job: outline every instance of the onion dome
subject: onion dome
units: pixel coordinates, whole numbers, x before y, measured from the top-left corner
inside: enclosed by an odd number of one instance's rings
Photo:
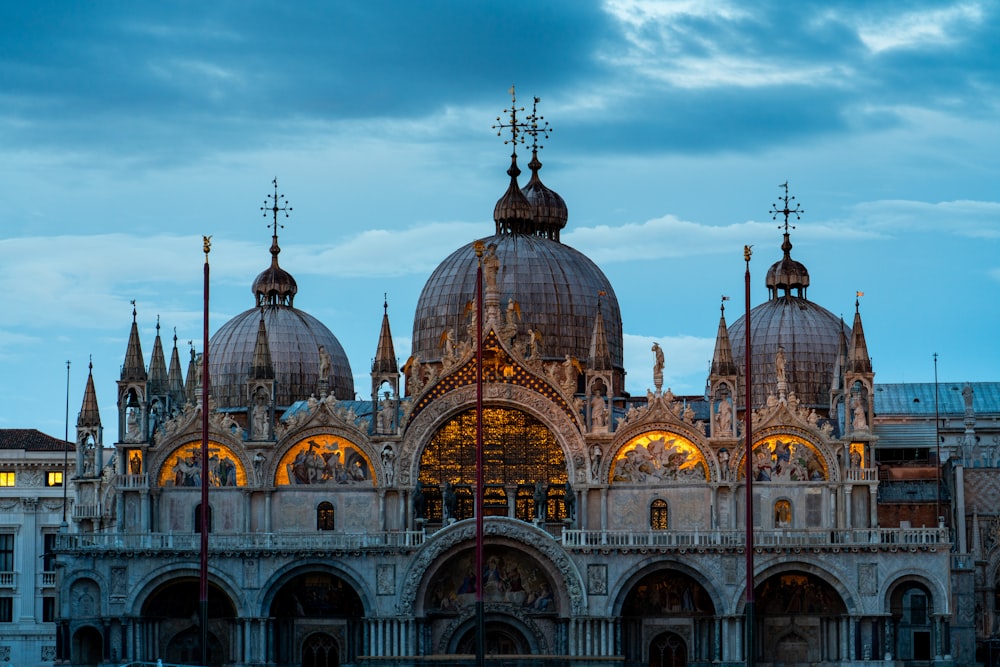
[[[810,282],[808,271],[803,264],[791,258],[790,253],[792,247],[789,234],[786,229],[782,246],[784,257],[769,268],[766,278],[766,285],[771,299],[783,291],[786,295],[793,290],[797,290],[797,295],[804,298]]]
[[[537,157],[537,149],[533,149],[529,167],[532,173],[531,179],[521,190],[532,208],[535,234],[558,241],[560,230],[566,226],[568,219],[568,210],[565,202],[559,194],[545,186],[541,181],[538,174],[542,166]]]
[[[290,273],[280,268],[278,264],[278,255],[281,249],[278,245],[277,235],[275,232],[270,250],[272,257],[271,265],[257,276],[252,285],[252,291],[255,296],[258,307],[278,304],[292,307],[297,290],[297,283]]]
[[[295,279],[278,265],[277,211],[282,211],[275,204],[275,230],[270,251],[272,256],[271,265],[254,280],[253,287],[256,304],[220,327],[210,339],[208,355],[212,394],[218,408],[245,408],[247,404],[247,384],[255,372],[255,361],[259,363],[258,332],[265,332],[273,372],[276,407],[283,409],[298,401],[320,394],[320,381],[325,380],[328,391],[338,399],[354,399],[354,379],[347,356],[334,334],[316,318],[292,305],[297,289]],[[329,363],[321,360],[321,346],[329,357]],[[326,373],[325,379],[320,377],[321,366]]]
[[[785,357],[785,378],[788,394],[794,393],[802,405],[825,415],[829,408],[829,392],[836,370],[843,324],[841,319],[825,308],[808,300],[804,294],[809,282],[808,272],[803,265],[790,257],[791,244],[786,230],[783,246],[784,258],[772,266],[767,275],[769,300],[751,309],[751,352],[752,408],[765,406],[769,394],[778,395],[778,372],[776,358],[781,347]],[[746,317],[742,316],[729,327],[728,334],[738,377],[737,392],[741,409],[745,404]]]
[[[497,234],[506,233],[531,233],[534,215],[534,208],[518,186],[517,179],[521,172],[517,165],[516,152],[511,157],[511,165],[507,172],[511,179],[508,189],[497,202],[494,209],[494,217]]]

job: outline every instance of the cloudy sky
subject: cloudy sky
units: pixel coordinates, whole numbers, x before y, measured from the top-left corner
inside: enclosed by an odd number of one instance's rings
[[[810,299],[850,319],[857,290],[878,382],[933,381],[935,351],[942,381],[1000,380],[998,289],[1000,282],[1000,10],[994,2],[709,2],[632,0],[480,3],[457,0],[338,2],[65,2],[0,3],[0,287],[6,300],[0,320],[0,428],[36,428],[61,437],[66,424],[66,360],[70,360],[70,425],[75,424],[91,355],[108,444],[116,439],[115,391],[135,301],[147,361],[159,316],[168,356],[175,327],[184,360],[192,338],[201,349],[202,234],[213,234],[211,329],[254,304],[249,284],[269,262],[270,231],[260,209],[275,177],[293,210],[281,232],[281,263],[300,283],[296,305],[323,320],[343,343],[364,396],[386,292],[398,355],[408,357],[414,307],[424,281],[440,260],[468,241],[493,233],[492,206],[506,187],[509,149],[491,128],[515,84],[521,104],[536,96],[553,130],[542,153],[544,182],[566,198],[571,217],[562,239],[594,259],[611,279],[623,310],[629,390],[641,393],[651,384],[651,341],[660,340],[667,358],[665,383],[678,393],[703,392],[723,295],[731,295],[729,322],[743,311],[744,244],[753,244],[753,303],[765,300],[764,274],[780,256],[781,232],[769,213],[786,181],[804,212],[792,234],[793,256],[811,270]]]

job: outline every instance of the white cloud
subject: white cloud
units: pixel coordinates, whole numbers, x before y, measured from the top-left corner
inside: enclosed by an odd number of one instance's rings
[[[963,31],[979,23],[983,17],[983,9],[976,3],[965,3],[959,5],[937,9],[907,12],[895,15],[875,18],[860,17],[855,24],[860,39],[870,51],[877,54],[888,50],[946,46],[961,40]]]
[[[896,232],[933,232],[972,238],[989,239],[1000,239],[1000,202],[959,200],[932,203],[910,200],[883,200],[856,204],[852,208],[852,217],[856,224],[868,226],[876,231],[890,234]]]

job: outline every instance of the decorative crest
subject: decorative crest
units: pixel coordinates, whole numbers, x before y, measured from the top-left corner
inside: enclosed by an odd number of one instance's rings
[[[788,207],[790,202],[795,200],[795,196],[789,197],[788,190],[788,181],[778,186],[784,189],[784,196],[778,200],[783,202],[783,209],[777,209],[778,204],[773,204],[770,212],[772,215],[772,219],[776,220],[779,214],[784,215],[784,225],[785,233],[787,233],[790,227],[789,220],[789,216],[794,214],[798,221],[801,214],[805,212],[804,210],[799,208],[799,204],[796,204],[794,209]],[[796,227],[792,224],[790,228],[794,229]]]
[[[283,230],[284,226],[278,223],[278,218],[279,212],[284,212],[287,219],[292,208],[287,205],[287,200],[284,195],[278,193],[276,176],[272,181],[274,188],[274,194],[266,197],[265,202],[261,209],[265,218],[268,217],[269,213],[273,216],[273,221],[267,225],[270,227],[273,225],[273,237],[277,239],[277,230],[280,226]]]
[[[540,101],[540,97],[536,96],[533,99],[532,113],[527,117],[528,128],[524,131],[533,137],[532,150],[533,154],[545,146],[537,142],[540,134],[543,139],[548,139],[552,129],[545,118],[537,114],[537,106]]]
[[[516,145],[519,143],[524,144],[524,138],[521,134],[529,131],[530,127],[529,122],[518,121],[517,116],[518,111],[523,112],[525,108],[516,106],[516,100],[515,87],[512,85],[508,92],[511,94],[512,100],[510,108],[504,109],[502,113],[509,116],[510,122],[505,124],[501,116],[496,117],[496,124],[491,127],[491,129],[497,130],[497,136],[502,136],[503,130],[510,128],[511,138],[504,140],[504,144],[512,144],[516,155]]]

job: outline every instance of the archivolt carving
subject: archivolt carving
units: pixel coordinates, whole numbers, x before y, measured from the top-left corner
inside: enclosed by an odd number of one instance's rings
[[[517,610],[512,610],[508,605],[492,604],[484,604],[484,614],[494,614],[514,617],[527,629],[532,633],[538,654],[544,655],[551,653],[550,646],[544,633],[530,617]],[[438,654],[444,655],[449,653],[449,644],[458,629],[475,617],[475,609],[469,609],[460,614],[447,625],[441,634],[437,650]]]
[[[566,553],[550,534],[514,519],[490,518],[484,521],[484,535],[507,538],[525,545],[548,560],[559,574],[573,615],[583,614],[585,610],[582,577]],[[397,613],[410,614],[414,612],[416,598],[422,582],[431,564],[459,544],[475,540],[475,523],[471,520],[466,520],[435,534],[416,555],[404,577]]]

